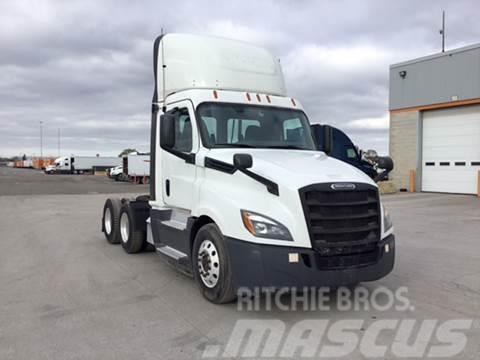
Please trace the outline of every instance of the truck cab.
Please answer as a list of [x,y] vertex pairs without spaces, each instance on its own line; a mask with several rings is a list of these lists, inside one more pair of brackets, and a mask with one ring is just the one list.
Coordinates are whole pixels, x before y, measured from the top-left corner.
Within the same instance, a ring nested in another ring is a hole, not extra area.
[[45,173],[48,174],[55,174],[70,173],[70,167],[71,159],[68,157],[60,157],[55,159],[53,163],[45,168]]
[[242,42],[212,37],[178,34],[169,34],[157,38],[154,47],[154,67],[155,87],[152,105],[151,129],[150,196],[131,200],[108,199],[104,207],[102,228],[111,243],[120,242],[127,252],[137,252],[149,246],[179,270],[194,277],[202,293],[210,302],[221,303],[231,301],[240,288],[338,286],[379,279],[393,269],[395,244],[392,224],[381,203],[377,186],[366,174],[354,167],[318,151],[312,134],[308,117],[299,100],[287,96],[279,62],[264,49]]
[[337,128],[328,125],[314,124],[311,126],[312,134],[316,141],[318,150],[324,151],[325,146],[324,135],[327,125],[331,130],[331,148],[328,155],[337,159],[345,162],[359,169],[373,179],[377,177],[378,173],[374,166],[366,160],[362,159],[362,155],[352,141],[344,132]]

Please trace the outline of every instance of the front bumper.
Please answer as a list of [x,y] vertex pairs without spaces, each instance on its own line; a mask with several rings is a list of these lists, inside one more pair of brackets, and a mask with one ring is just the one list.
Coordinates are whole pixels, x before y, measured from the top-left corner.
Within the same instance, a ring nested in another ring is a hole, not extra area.
[[[292,287],[301,288],[305,287],[340,286],[355,284],[361,282],[378,280],[391,272],[394,266],[395,252],[395,239],[393,234],[380,241],[376,254],[367,259],[364,255],[348,255],[334,259],[320,256],[314,249],[255,244],[227,237],[226,242],[236,287],[245,287],[249,288],[260,287]],[[289,254],[298,254],[298,262],[290,262],[289,257],[295,259],[296,255]]]

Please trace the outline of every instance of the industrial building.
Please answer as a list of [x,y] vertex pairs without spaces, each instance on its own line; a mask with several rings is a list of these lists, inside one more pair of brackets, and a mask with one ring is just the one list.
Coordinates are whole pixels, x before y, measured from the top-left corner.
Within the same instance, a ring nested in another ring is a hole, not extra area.
[[470,46],[461,48],[396,64],[390,66],[390,96],[389,100],[390,120],[390,153],[395,163],[395,168],[390,175],[397,188],[414,191],[477,194],[480,190],[480,44]]

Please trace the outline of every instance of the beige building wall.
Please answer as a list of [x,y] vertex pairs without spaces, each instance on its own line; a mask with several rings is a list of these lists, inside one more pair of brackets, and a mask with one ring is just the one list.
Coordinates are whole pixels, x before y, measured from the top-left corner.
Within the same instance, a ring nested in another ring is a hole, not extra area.
[[[409,179],[411,170],[418,171],[417,166],[418,150],[418,133],[419,111],[407,111],[403,112],[390,112],[389,149],[390,155],[394,162],[394,170],[390,173],[390,178],[394,183],[398,190],[403,189],[409,190]],[[420,190],[417,183],[416,191]]]

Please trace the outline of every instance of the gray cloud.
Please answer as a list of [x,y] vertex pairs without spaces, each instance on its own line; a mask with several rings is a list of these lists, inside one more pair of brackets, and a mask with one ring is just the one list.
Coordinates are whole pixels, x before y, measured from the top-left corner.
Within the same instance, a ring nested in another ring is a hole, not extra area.
[[441,10],[447,10],[447,47],[452,48],[476,42],[480,39],[479,8],[477,1],[304,1],[172,1],[48,1],[36,2],[13,0],[0,2],[0,155],[39,154],[39,121],[44,121],[45,153],[56,155],[57,129],[61,128],[63,152],[82,154],[116,154],[124,148],[133,146],[148,150],[149,112],[153,83],[151,60],[153,40],[163,27],[169,31],[204,33],[236,38],[266,46],[279,57],[283,66],[289,92],[304,104],[313,122],[331,123],[344,129],[363,147],[387,152],[388,134],[388,64],[437,52],[440,44],[438,32]]

